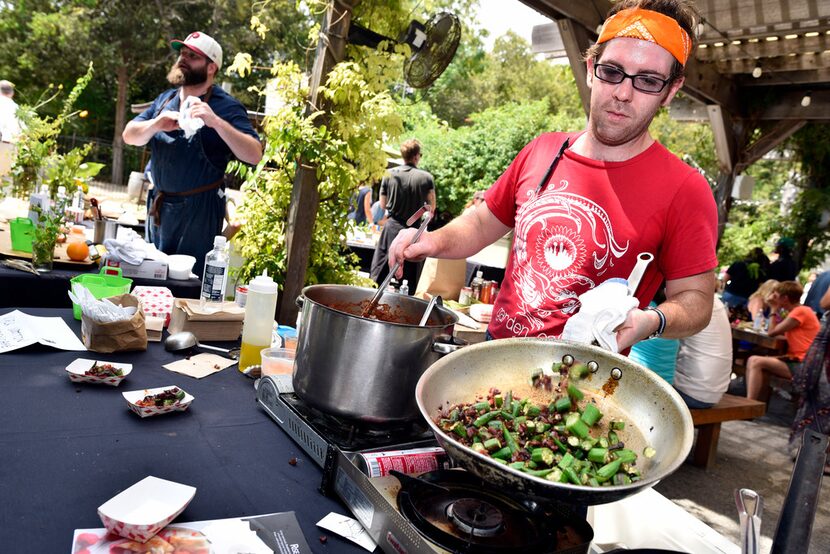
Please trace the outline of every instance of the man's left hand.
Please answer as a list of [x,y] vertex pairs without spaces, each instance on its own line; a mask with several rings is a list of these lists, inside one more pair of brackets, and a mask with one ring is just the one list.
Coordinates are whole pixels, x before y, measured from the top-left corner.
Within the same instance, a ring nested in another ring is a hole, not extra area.
[[221,119],[214,113],[209,104],[197,98],[190,107],[190,116],[194,118],[200,118],[204,121],[205,125],[212,128],[216,126]]
[[624,323],[617,328],[616,333],[618,348],[621,352],[630,347],[634,344],[648,337],[655,331],[657,327],[654,320],[657,316],[643,310],[635,308],[629,312]]

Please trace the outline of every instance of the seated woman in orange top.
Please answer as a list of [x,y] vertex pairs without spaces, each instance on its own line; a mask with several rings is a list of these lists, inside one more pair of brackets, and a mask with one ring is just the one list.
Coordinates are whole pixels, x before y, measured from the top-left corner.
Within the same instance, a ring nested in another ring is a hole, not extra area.
[[785,281],[776,285],[766,300],[773,311],[771,325],[767,335],[774,336],[784,335],[788,344],[788,351],[785,357],[763,356],[750,356],[747,362],[746,372],[747,398],[765,400],[770,375],[786,379],[792,379],[792,369],[803,360],[809,347],[821,327],[814,311],[810,308],[800,304],[800,298],[804,289],[797,281]]

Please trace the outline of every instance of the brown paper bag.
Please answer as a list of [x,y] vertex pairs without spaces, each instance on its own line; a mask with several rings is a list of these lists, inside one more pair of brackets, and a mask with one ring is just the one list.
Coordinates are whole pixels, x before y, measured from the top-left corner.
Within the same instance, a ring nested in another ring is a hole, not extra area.
[[419,281],[416,289],[415,296],[424,297],[426,292],[432,296],[440,295],[443,299],[458,300],[461,288],[465,285],[466,267],[466,259],[458,260],[427,258],[424,263]]
[[121,306],[137,308],[135,314],[128,320],[106,323],[101,323],[94,321],[85,314],[82,314],[82,339],[85,346],[88,350],[103,353],[136,350],[147,350],[147,336],[144,313],[140,306],[138,298],[128,293],[108,299],[114,303]]

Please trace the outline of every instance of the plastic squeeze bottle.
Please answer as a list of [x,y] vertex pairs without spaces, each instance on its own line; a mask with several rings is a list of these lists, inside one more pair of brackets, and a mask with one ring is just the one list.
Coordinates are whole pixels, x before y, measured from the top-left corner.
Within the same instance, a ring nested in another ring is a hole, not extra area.
[[224,300],[224,290],[228,272],[229,258],[225,248],[226,239],[222,234],[214,237],[214,247],[206,256],[202,283],[202,287],[200,296],[202,303],[212,303],[221,304]]
[[267,275],[267,269],[261,275],[256,277],[249,283],[245,309],[240,356],[238,365],[238,369],[243,372],[251,365],[261,365],[261,351],[271,346],[278,290],[277,285],[272,278]]

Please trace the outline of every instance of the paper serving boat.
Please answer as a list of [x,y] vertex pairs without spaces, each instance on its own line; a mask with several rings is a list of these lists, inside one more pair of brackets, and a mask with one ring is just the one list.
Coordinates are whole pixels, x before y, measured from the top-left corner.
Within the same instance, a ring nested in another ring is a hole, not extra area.
[[[113,386],[118,386],[121,382],[132,370],[132,364],[116,363],[82,358],[78,358],[71,363],[65,368],[71,381],[76,382],[80,382],[102,384]],[[121,376],[110,376],[106,377],[90,375],[85,375],[85,372],[93,367],[96,364],[109,364],[121,370],[123,375]]]
[[[185,411],[195,398],[180,387],[171,385],[155,388],[123,392],[122,395],[128,403],[131,410],[143,418],[177,411]],[[165,406],[153,406],[149,407],[139,406],[137,403],[149,395],[154,395],[173,388],[178,388],[186,393],[183,399],[173,404]]]
[[112,498],[98,507],[98,515],[108,531],[122,537],[143,543],[148,541],[183,511],[193,498],[197,488],[151,476],[148,476]]

